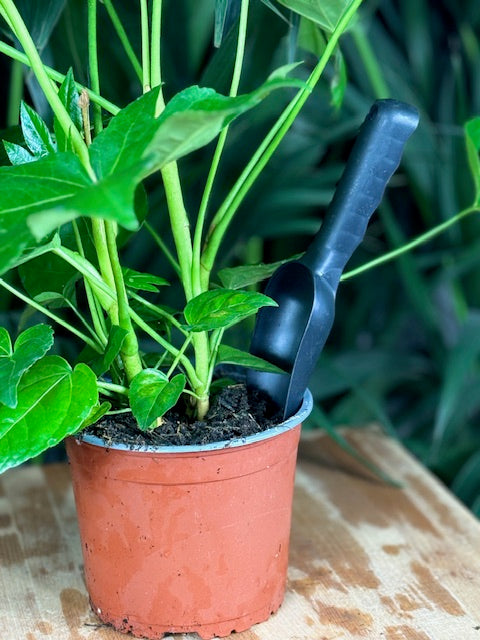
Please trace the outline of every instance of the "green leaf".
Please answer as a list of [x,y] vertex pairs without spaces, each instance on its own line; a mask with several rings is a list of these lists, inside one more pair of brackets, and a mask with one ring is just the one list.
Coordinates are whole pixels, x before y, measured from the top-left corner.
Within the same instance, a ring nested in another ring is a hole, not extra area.
[[480,117],[476,117],[466,123],[464,128],[465,132],[466,146],[469,165],[475,188],[475,204],[480,203],[480,160],[479,156],[480,148]]
[[[75,127],[81,132],[83,127],[81,110],[79,104],[79,94],[76,87],[72,69],[70,68],[67,73],[64,80],[59,89],[58,95],[62,103],[65,107]],[[54,129],[57,145],[59,151],[72,151],[73,149],[70,140],[65,134],[61,125],[56,116],[54,119]]]
[[25,164],[36,160],[35,156],[31,155],[27,149],[20,145],[6,141],[3,141],[4,148],[11,163],[13,165]]
[[183,311],[190,330],[195,332],[212,330],[229,327],[254,314],[263,306],[278,306],[272,299],[260,293],[252,291],[238,291],[226,289],[216,289],[202,293],[189,301]]
[[317,23],[327,31],[332,32],[347,9],[352,4],[352,0],[278,0],[280,4],[297,13]]
[[150,142],[155,131],[158,127],[158,123],[155,117],[155,109],[160,88],[155,88],[129,104],[110,120],[108,125],[93,141],[89,149],[92,167],[99,178],[105,178],[111,174],[131,167],[139,162]]
[[270,373],[285,373],[282,369],[270,363],[263,359],[246,352],[227,345],[221,344],[218,350],[217,363],[232,364]]
[[235,267],[228,267],[223,269],[218,272],[218,276],[223,286],[228,289],[241,289],[258,283],[268,278],[282,265],[291,260],[299,258],[302,254],[298,254],[291,258],[267,264],[262,263],[255,265],[243,265]]
[[290,24],[288,20],[274,4],[269,0],[261,0],[263,4],[276,14],[279,18],[283,20],[285,23]]
[[312,53],[319,58],[324,52],[327,42],[324,32],[321,29],[318,24],[306,18],[302,17],[300,21],[298,40],[298,45],[300,48]]
[[41,157],[56,152],[56,146],[49,131],[47,126],[41,117],[28,105],[22,100],[20,112],[20,122],[25,141],[28,147],[34,156]]
[[111,404],[108,402],[98,403],[95,407],[93,407],[89,415],[85,419],[81,425],[81,429],[84,429],[93,424],[99,421],[111,408]]
[[159,290],[158,286],[167,286],[169,285],[168,281],[161,277],[151,274],[143,273],[127,268],[122,269],[126,286],[132,289],[153,292],[158,292]]
[[112,325],[110,329],[107,344],[103,354],[99,356],[96,352],[92,360],[82,360],[87,362],[90,367],[95,373],[98,376],[100,376],[109,370],[113,362],[120,352],[128,332],[124,329],[116,325]]
[[170,409],[174,407],[185,387],[186,379],[184,374],[178,374],[169,381],[165,374],[155,369],[145,369],[133,378],[130,388],[130,402],[133,413],[141,430],[147,430],[155,428],[155,421],[162,416]]
[[155,110],[158,94],[158,88],[151,91],[122,109],[110,122],[109,126],[96,137],[89,149],[92,165],[97,175],[102,178],[125,170],[125,178],[133,171],[139,180],[146,177],[163,166],[211,142],[225,126],[235,118],[257,105],[274,90],[286,87],[304,87],[304,82],[286,77],[292,65],[277,70],[263,85],[251,93],[235,97],[224,96],[209,88],[189,87],[172,98],[159,117],[155,119]]
[[134,196],[138,177],[131,170],[114,174],[94,184],[90,183],[87,188],[82,189],[74,196],[51,209],[45,209],[38,213],[29,216],[28,225],[35,237],[40,240],[60,226],[81,216],[96,217],[108,220],[113,220],[128,229],[133,230],[138,229],[138,221],[134,209]]
[[24,331],[16,340],[13,351],[7,351],[8,345],[5,335],[6,331],[2,328],[0,344],[0,403],[14,409],[17,405],[17,390],[22,376],[34,363],[45,355],[53,344],[53,330],[49,325],[39,324]]
[[160,167],[195,150],[204,146],[213,140],[221,130],[237,117],[257,105],[275,89],[289,87],[304,87],[303,82],[273,74],[271,78],[253,92],[235,97],[227,97],[216,93],[213,89],[194,86],[188,88],[176,95],[167,105],[158,120],[158,128],[151,142],[147,148],[144,157],[150,159],[153,167]]
[[214,34],[214,47],[220,47],[224,36],[238,17],[241,6],[241,0],[215,0],[215,11]]
[[28,164],[0,167],[0,237],[8,238],[8,242],[0,241],[0,274],[12,266],[26,247],[34,245],[34,239],[27,225],[28,217],[35,212],[55,206],[71,198],[91,182],[77,157],[70,153],[57,153]]
[[5,356],[11,356],[12,352],[12,346],[10,336],[8,332],[4,327],[0,327],[0,357]]
[[215,0],[215,13],[214,36],[214,47],[218,48],[221,44],[224,32],[226,17],[228,9],[228,0]]
[[347,73],[345,61],[342,53],[339,49],[335,52],[334,61],[334,74],[330,80],[331,102],[332,106],[337,110],[342,106],[347,84]]
[[4,406],[0,407],[0,472],[17,465],[39,454],[48,448],[57,444],[65,437],[74,433],[80,428],[98,402],[98,394],[95,375],[85,364],[78,364],[73,371],[68,363],[60,356],[46,356],[34,364],[23,376],[18,389],[18,403],[15,409]]

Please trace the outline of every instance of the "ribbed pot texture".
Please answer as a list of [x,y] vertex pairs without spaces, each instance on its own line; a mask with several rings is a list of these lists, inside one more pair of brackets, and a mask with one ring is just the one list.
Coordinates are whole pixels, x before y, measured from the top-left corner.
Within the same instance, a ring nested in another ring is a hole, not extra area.
[[111,624],[118,630],[157,640],[169,632],[196,632],[205,639],[241,631],[268,618],[281,604],[285,591],[295,466],[300,429],[298,425],[272,437],[229,448],[182,452],[120,450],[69,438],[67,444],[78,516],[86,579],[92,607],[101,620]]

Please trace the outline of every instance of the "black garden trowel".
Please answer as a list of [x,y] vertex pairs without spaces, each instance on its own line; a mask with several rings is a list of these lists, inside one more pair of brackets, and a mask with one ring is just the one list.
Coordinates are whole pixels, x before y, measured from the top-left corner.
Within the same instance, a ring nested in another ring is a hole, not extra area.
[[405,143],[417,127],[419,117],[415,107],[393,100],[377,100],[362,125],[320,230],[302,258],[282,265],[269,280],[265,293],[278,303],[278,307],[263,307],[258,314],[250,352],[280,367],[286,375],[249,370],[246,383],[265,392],[282,408],[285,420],[299,409],[310,377],[333,324],[336,293],[341,275],[348,261],[363,238],[370,218],[380,203],[387,183],[399,165]]

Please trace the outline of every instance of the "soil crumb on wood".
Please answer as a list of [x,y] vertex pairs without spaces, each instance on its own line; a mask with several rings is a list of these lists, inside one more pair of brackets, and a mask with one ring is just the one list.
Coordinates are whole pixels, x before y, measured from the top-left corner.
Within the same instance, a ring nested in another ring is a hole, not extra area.
[[248,393],[244,384],[235,384],[221,390],[212,400],[212,404],[205,420],[190,421],[177,407],[168,412],[163,418],[163,425],[147,432],[139,430],[131,413],[118,414],[104,417],[96,424],[89,427],[76,437],[92,435],[102,438],[107,445],[123,444],[133,449],[146,446],[169,446],[200,445],[246,437],[263,431],[282,422],[281,413],[264,394],[256,391]]

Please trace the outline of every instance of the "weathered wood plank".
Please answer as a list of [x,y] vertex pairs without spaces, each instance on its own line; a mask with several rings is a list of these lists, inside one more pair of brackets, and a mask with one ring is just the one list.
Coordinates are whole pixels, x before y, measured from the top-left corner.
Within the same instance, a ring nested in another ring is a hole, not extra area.
[[[400,490],[384,485],[371,476],[325,436],[316,434],[302,440],[297,476],[287,597],[279,612],[267,622],[234,636],[235,640],[454,640],[480,640],[480,523],[399,445],[374,430],[348,431],[348,437],[363,453],[406,486]],[[102,625],[90,610],[81,571],[82,562],[68,468],[64,465],[14,469],[0,477],[0,640],[120,640],[126,637]],[[195,634],[176,635],[174,640],[196,640]]]

